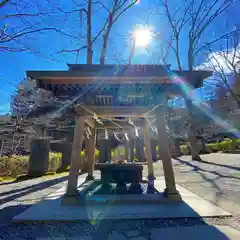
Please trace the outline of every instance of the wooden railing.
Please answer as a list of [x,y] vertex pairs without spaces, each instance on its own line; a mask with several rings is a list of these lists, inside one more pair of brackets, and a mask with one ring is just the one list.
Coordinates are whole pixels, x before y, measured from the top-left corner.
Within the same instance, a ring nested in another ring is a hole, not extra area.
[[110,95],[97,95],[95,98],[94,103],[95,105],[100,106],[125,106],[140,105],[147,106],[145,105],[150,105],[152,102],[152,100],[146,97],[138,98],[140,97],[114,97]]

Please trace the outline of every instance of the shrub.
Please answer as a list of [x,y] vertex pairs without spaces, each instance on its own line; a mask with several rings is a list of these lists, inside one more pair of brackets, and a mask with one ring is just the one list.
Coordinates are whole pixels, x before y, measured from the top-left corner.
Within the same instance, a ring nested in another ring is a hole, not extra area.
[[95,160],[99,159],[99,150],[97,149],[95,149]]
[[[4,156],[0,157],[0,177],[7,176],[13,177],[17,177],[18,175],[22,175],[27,173],[28,171],[28,164],[29,156],[11,155],[13,156]],[[59,167],[61,163],[62,154],[60,153],[54,153],[50,152],[49,155],[49,162],[48,171],[53,172],[55,172]]]
[[215,143],[207,144],[207,147],[213,152],[215,152],[227,150],[231,150],[236,149],[238,142],[239,144],[239,139],[235,140],[229,140],[231,139],[220,142]]
[[80,153],[80,157],[85,157],[85,151],[81,151]]
[[190,149],[188,145],[182,145],[180,146],[181,152],[183,155],[190,155],[191,153]]
[[49,160],[48,171],[53,172],[55,172],[60,166],[61,165],[62,153],[50,152],[49,155]]
[[6,176],[16,177],[18,175],[26,173],[28,169],[28,161],[29,157],[27,156],[21,156],[14,155],[10,156],[6,156],[0,157],[0,175],[1,177]]

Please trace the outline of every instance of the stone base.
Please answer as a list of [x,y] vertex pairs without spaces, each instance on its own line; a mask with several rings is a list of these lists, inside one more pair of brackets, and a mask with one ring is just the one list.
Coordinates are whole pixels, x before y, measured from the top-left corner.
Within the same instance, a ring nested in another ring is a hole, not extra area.
[[149,181],[152,181],[156,179],[157,178],[153,175],[149,175],[148,178]]
[[84,202],[83,201],[81,198],[80,194],[76,195],[68,196],[70,195],[64,195],[61,200],[61,205],[71,206],[75,205],[79,205],[80,202]]
[[88,181],[93,181],[95,179],[93,175],[89,175],[87,176],[85,181],[87,182]]
[[196,156],[192,156],[192,160],[195,161],[202,161],[201,157],[198,155]]
[[[92,186],[96,187],[101,185],[101,180],[95,180],[91,182],[86,182],[82,185],[82,189],[74,195],[70,195],[64,194],[62,200],[62,204],[70,206],[73,205],[77,205],[81,206],[86,205],[115,205],[138,204],[163,204],[177,202],[181,202],[182,200],[179,194],[178,198],[171,195],[171,197],[164,197],[164,195],[158,186],[152,185],[148,185],[147,193],[142,194],[141,184],[137,183],[130,186],[130,193],[128,192],[125,184],[119,185],[115,194],[110,194],[110,184],[104,184],[104,188],[106,191],[102,190],[101,194],[97,194],[89,195],[87,194],[90,189],[92,189]],[[143,183],[147,184],[147,181]],[[95,186],[92,184],[97,184]]]
[[180,191],[175,190],[177,191],[174,193],[168,193],[167,189],[165,189],[163,193],[163,196],[169,200],[170,201],[182,201],[182,198],[179,192]]
[[69,171],[68,167],[70,166],[61,166],[55,171],[58,173],[68,172]]
[[[69,222],[86,220],[89,221],[99,221],[109,219],[142,219],[165,218],[165,219],[172,218],[184,218],[193,217],[197,218],[204,217],[231,216],[231,214],[214,205],[180,186],[176,186],[182,197],[182,201],[174,202],[170,201],[166,202],[166,198],[162,198],[165,202],[153,204],[146,201],[144,204],[138,204],[136,201],[128,204],[100,204],[105,201],[104,196],[95,195],[95,204],[92,204],[88,201],[81,205],[68,205],[66,206],[62,204],[64,197],[66,202],[68,199],[64,196],[65,188],[59,189],[56,193],[52,194],[44,200],[34,205],[25,211],[13,218],[13,222],[34,222],[38,221],[42,222],[65,221],[69,221]],[[157,180],[155,182],[155,186],[161,193],[163,190],[165,185],[164,180]],[[151,196],[160,199],[156,194],[151,194]],[[140,195],[136,194],[135,198],[139,200]],[[79,199],[71,197],[70,201],[74,199],[80,202]],[[84,189],[83,184],[79,188],[80,191]],[[112,196],[112,198],[116,197],[118,195]]]
[[[85,197],[84,194],[88,189],[94,181],[89,181],[87,182],[85,181],[81,183],[77,190],[75,194],[67,194],[65,191],[64,193],[61,199],[61,204],[64,205],[75,205],[84,204],[85,200],[84,202]],[[65,188],[63,189],[65,190]]]

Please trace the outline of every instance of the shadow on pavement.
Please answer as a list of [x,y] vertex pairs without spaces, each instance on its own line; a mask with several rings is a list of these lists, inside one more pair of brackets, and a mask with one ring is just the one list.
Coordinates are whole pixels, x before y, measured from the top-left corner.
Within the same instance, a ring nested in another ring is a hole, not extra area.
[[221,164],[210,162],[203,160],[202,159],[201,163],[212,165],[223,167],[235,170],[240,171],[240,167],[234,166],[224,165],[226,164]]
[[0,199],[0,204],[2,204],[13,200],[34,192],[50,187],[59,183],[63,182],[67,180],[67,176],[59,178],[56,179],[53,179],[43,182],[33,185],[25,187],[18,189],[13,190],[1,193],[0,196],[1,197],[8,195],[11,195],[4,198]]
[[[214,174],[220,178],[230,178],[240,180],[240,178],[238,177],[225,175],[220,173],[216,171],[208,170],[206,170],[196,165],[195,165],[191,162],[183,160],[180,158],[175,158],[175,160],[192,168],[191,170],[185,172],[189,172],[194,171],[200,173],[199,171],[206,172]],[[201,163],[205,161],[200,161],[202,162],[198,162]]]

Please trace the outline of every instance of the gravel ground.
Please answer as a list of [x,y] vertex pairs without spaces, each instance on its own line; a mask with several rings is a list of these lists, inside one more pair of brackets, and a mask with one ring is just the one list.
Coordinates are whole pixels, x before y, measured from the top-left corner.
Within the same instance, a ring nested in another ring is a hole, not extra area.
[[92,236],[92,239],[97,239],[95,240],[103,239],[105,240],[111,232],[115,231],[121,234],[127,235],[130,232],[137,231],[139,236],[146,236],[150,235],[150,230],[153,228],[180,227],[183,226],[192,226],[208,224],[209,225],[230,225],[231,219],[229,218],[208,218],[203,219],[171,219],[165,220],[161,219],[151,220],[131,220],[119,221],[121,220],[109,221],[105,220],[94,224],[88,222],[74,223],[41,224],[6,224],[1,224],[1,231],[0,235],[1,239],[39,239],[37,238],[45,239],[50,238],[54,239],[64,237],[68,239],[82,237]]
[[[107,221],[102,221],[93,223],[85,222],[77,223],[37,224],[9,224],[12,217],[23,211],[33,204],[64,185],[66,178],[65,176],[40,178],[16,183],[0,184],[0,239],[83,239],[116,239],[117,234],[123,237],[118,239],[150,239],[150,232],[151,228],[190,226],[206,224],[211,225],[228,225],[240,230],[240,155],[220,154],[211,154],[202,156],[203,162],[202,163],[190,161],[190,157],[186,156],[182,157],[178,160],[173,160],[174,168],[176,175],[176,182],[189,190],[210,201],[228,211],[234,213],[234,217],[230,218],[229,217],[213,218],[195,219],[141,220]],[[156,176],[162,176],[162,169],[161,162],[157,162],[154,167]],[[144,169],[145,175],[147,172],[146,165]]]

